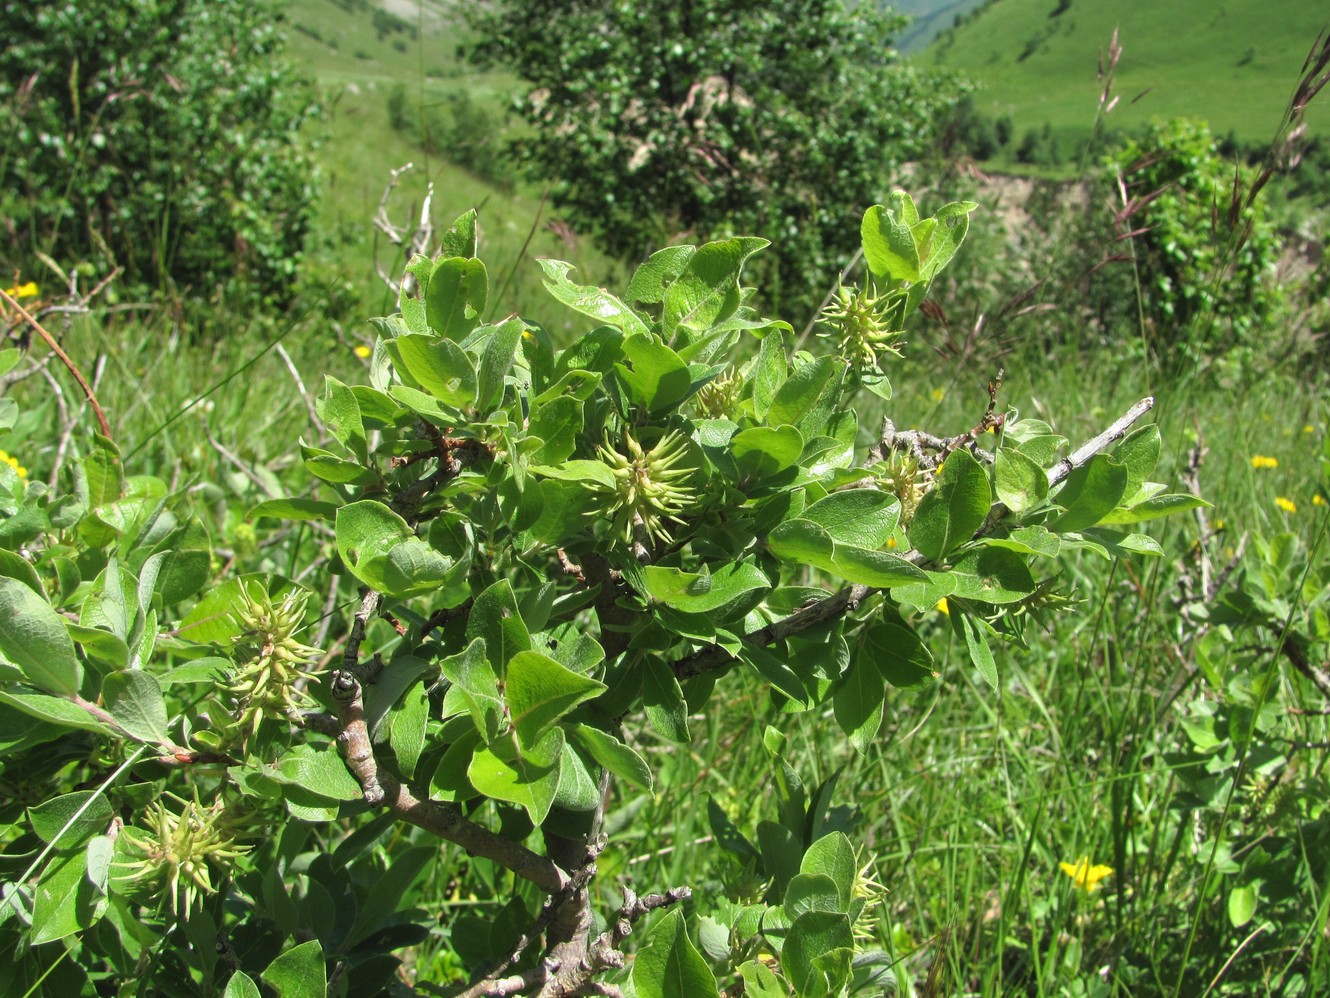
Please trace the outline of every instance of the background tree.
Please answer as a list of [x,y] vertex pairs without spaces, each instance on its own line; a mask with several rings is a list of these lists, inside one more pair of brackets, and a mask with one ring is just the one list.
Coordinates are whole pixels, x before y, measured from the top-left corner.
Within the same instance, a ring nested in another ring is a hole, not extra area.
[[295,131],[311,106],[298,76],[279,59],[282,42],[272,10],[253,0],[108,0],[94,4],[8,3],[0,6],[0,31],[7,40],[0,61],[0,219],[0,269],[32,272],[38,251],[101,276],[119,265],[133,287],[167,287],[202,295],[227,282],[249,296],[287,301],[309,218],[311,165],[297,143]]
[[516,147],[533,176],[549,181],[555,205],[613,252],[636,257],[680,237],[708,239],[753,232],[773,241],[769,258],[756,264],[764,291],[785,315],[810,314],[856,248],[857,222],[852,206],[879,200],[898,178],[902,162],[923,154],[961,89],[949,78],[926,74],[898,61],[890,40],[906,21],[869,3],[852,7],[838,0],[805,3],[714,0],[622,5],[598,0],[507,0],[475,10],[470,20],[485,42],[468,53],[477,63],[506,63],[532,85],[515,105],[536,132]]

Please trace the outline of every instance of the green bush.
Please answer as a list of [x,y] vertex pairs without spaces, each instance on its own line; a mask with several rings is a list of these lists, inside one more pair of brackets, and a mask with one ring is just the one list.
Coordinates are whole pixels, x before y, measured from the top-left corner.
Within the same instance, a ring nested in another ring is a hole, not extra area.
[[167,287],[184,295],[205,296],[224,284],[230,293],[287,302],[309,219],[312,168],[296,142],[296,129],[311,108],[297,76],[279,60],[282,43],[271,9],[252,0],[100,0],[95,4],[9,3],[0,6],[0,134],[0,268],[30,273],[41,253],[102,275],[119,266],[134,291]]
[[[854,809],[835,805],[837,772],[802,781],[817,765],[775,726],[791,713],[821,718],[861,754],[875,747],[891,695],[938,683],[927,618],[944,606],[952,643],[989,689],[999,689],[999,649],[1041,640],[1038,624],[1068,603],[1052,573],[1059,557],[1163,554],[1138,524],[1205,504],[1150,481],[1163,445],[1145,399],[1074,453],[1047,422],[989,409],[973,428],[949,438],[891,428],[867,435],[857,411],[876,413],[902,325],[965,239],[973,203],[951,203],[927,218],[899,191],[856,224],[867,269],[862,288],[844,288],[809,350],[795,349],[793,328],[752,308],[741,279],[765,240],[749,237],[663,249],[638,268],[621,296],[572,282],[566,262],[541,260],[554,317],[571,311],[582,332],[559,351],[543,326],[517,316],[483,324],[490,286],[471,211],[444,234],[438,258],[413,257],[399,313],[378,319],[366,385],[329,378],[316,405],[324,435],[299,449],[308,494],[262,501],[249,518],[298,521],[288,559],[249,523],[232,527],[233,559],[215,559],[207,523],[189,507],[194,490],[126,471],[127,458],[107,436],[93,436],[56,491],[0,461],[0,947],[0,992],[213,994],[284,996],[606,994],[628,987],[640,998],[744,994],[804,998],[881,994],[894,989],[890,956],[867,939],[883,901],[867,842],[854,842]],[[754,683],[771,705],[762,738],[770,810],[754,829],[714,801],[704,807],[716,846],[732,856],[736,874],[720,885],[691,869],[642,897],[609,873],[618,842],[666,768],[690,752],[699,713],[725,688]],[[424,912],[410,889],[424,874],[477,901]],[[442,952],[408,987],[397,951]],[[653,921],[629,969],[624,950],[643,917]],[[0,377],[20,362],[15,349],[0,352]]]
[[1255,337],[1268,328],[1281,297],[1269,278],[1278,254],[1277,233],[1258,205],[1235,204],[1235,166],[1220,158],[1217,143],[1205,125],[1184,119],[1150,126],[1143,138],[1127,140],[1107,161],[1108,183],[1116,186],[1119,176],[1130,199],[1119,215],[1129,233],[1140,283],[1143,339],[1165,364],[1173,367],[1256,346]]
[[533,176],[552,183],[552,199],[576,227],[594,234],[609,251],[638,259],[678,238],[712,239],[749,231],[773,242],[768,260],[754,261],[770,304],[795,318],[808,318],[856,249],[856,219],[847,207],[884,196],[902,163],[927,151],[961,88],[946,78],[924,74],[897,59],[890,38],[905,22],[868,4],[848,5],[840,0],[756,4],[718,0],[626,5],[593,0],[564,4],[510,0],[472,8],[473,26],[486,41],[469,54],[481,64],[505,63],[532,85],[516,106],[535,131],[518,149]]

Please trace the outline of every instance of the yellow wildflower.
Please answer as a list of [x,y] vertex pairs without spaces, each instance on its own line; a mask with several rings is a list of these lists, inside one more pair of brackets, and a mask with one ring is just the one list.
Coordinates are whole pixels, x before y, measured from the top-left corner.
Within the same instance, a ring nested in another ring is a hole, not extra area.
[[0,460],[12,467],[20,479],[26,478],[29,475],[27,469],[19,463],[17,459],[0,449]]
[[897,539],[893,536],[888,538],[887,542],[887,546],[888,550],[893,550],[897,548]]
[[944,597],[939,600],[934,608],[944,614],[949,616],[949,607],[947,599]]
[[362,360],[367,359],[371,356],[372,352],[371,348],[363,344],[358,344],[353,347],[353,353]]
[[1076,886],[1087,893],[1100,889],[1100,881],[1113,874],[1113,869],[1105,865],[1091,865],[1087,856],[1081,856],[1074,865],[1064,862],[1059,863],[1060,869],[1073,880]]
[[1305,424],[1303,428],[1303,433],[1311,433],[1315,432],[1315,428],[1313,424]]
[[1284,497],[1275,497],[1275,504],[1279,509],[1286,513],[1296,513],[1297,509],[1296,504],[1292,501]]
[[1253,469],[1272,469],[1278,467],[1278,462],[1276,458],[1263,455],[1254,455],[1251,459],[1251,465]]
[[1217,532],[1225,529],[1225,521],[1221,518],[1216,518],[1212,523],[1213,530]]
[[946,394],[944,389],[940,388],[935,388],[931,390],[931,397],[934,402],[940,402],[944,400]]
[[1312,499],[1312,504],[1315,506],[1323,506],[1327,505],[1327,501],[1323,495],[1317,492]]
[[36,297],[39,292],[38,285],[34,282],[30,281],[23,284],[13,286],[5,289],[5,293],[14,298],[19,298]]

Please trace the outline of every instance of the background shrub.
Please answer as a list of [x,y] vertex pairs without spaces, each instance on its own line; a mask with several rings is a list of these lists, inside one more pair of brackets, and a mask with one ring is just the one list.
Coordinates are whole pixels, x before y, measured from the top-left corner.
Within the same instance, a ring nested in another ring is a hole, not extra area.
[[309,220],[312,167],[296,141],[296,129],[311,108],[305,86],[278,57],[283,43],[272,10],[251,0],[106,0],[95,4],[7,3],[0,7],[0,29],[7,42],[0,56],[0,263],[5,270],[32,271],[39,251],[65,264],[85,263],[99,276],[119,265],[132,289],[159,288],[200,297],[225,284],[249,297],[287,302]]
[[591,233],[612,253],[636,258],[679,238],[718,239],[741,232],[763,236],[773,243],[758,282],[774,305],[793,318],[811,314],[857,247],[857,220],[851,207],[879,199],[899,180],[900,165],[927,151],[961,88],[948,77],[929,75],[897,60],[890,40],[905,22],[870,5],[848,6],[840,0],[754,4],[721,0],[629,5],[590,0],[564,4],[512,0],[473,10],[472,25],[485,42],[470,53],[482,65],[505,63],[531,84],[515,105],[535,131],[518,150],[533,176],[551,183],[553,200],[577,229]]

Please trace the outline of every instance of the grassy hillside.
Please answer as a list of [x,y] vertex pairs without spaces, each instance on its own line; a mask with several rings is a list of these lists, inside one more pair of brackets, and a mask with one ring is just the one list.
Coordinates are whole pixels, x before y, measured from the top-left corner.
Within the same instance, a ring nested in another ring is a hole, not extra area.
[[[1208,120],[1217,135],[1233,132],[1243,143],[1269,140],[1313,41],[1330,18],[1326,6],[1301,0],[1236,0],[1202,5],[1190,0],[1157,0],[1151,3],[1111,3],[1100,0],[995,0],[961,27],[940,37],[919,59],[925,64],[955,68],[981,85],[976,105],[995,116],[1011,115],[1018,134],[1049,124],[1058,138],[1074,143],[1088,135],[1098,102],[1097,61],[1116,27],[1124,53],[1118,68],[1116,93],[1123,98],[1109,120],[1113,127],[1130,129],[1160,117],[1189,116]],[[1325,108],[1312,107],[1308,119],[1314,129],[1330,124]]]
[[942,32],[952,27],[958,17],[962,17],[981,5],[985,0],[894,0],[886,5],[912,18],[911,23],[896,40],[897,47],[904,52],[913,52],[925,47]]
[[553,214],[541,205],[542,190],[496,183],[422,147],[416,136],[395,131],[389,123],[388,101],[395,88],[404,89],[410,121],[427,117],[451,125],[450,100],[464,94],[494,132],[506,130],[505,108],[518,80],[502,73],[478,73],[458,56],[458,46],[469,40],[452,3],[435,0],[292,0],[285,6],[289,55],[314,81],[326,114],[312,126],[323,183],[309,258],[325,282],[337,284],[366,308],[382,311],[389,305],[374,267],[375,253],[387,271],[398,270],[401,262],[372,223],[392,170],[412,162],[414,169],[402,177],[388,208],[391,219],[400,225],[417,215],[430,182],[435,186],[431,217],[438,228],[472,207],[480,211],[483,250],[496,289],[513,270],[502,299],[490,301],[496,313],[528,309],[533,296],[543,295],[532,257],[547,256],[573,261],[590,281],[605,282],[615,266],[569,230],[548,228]]

